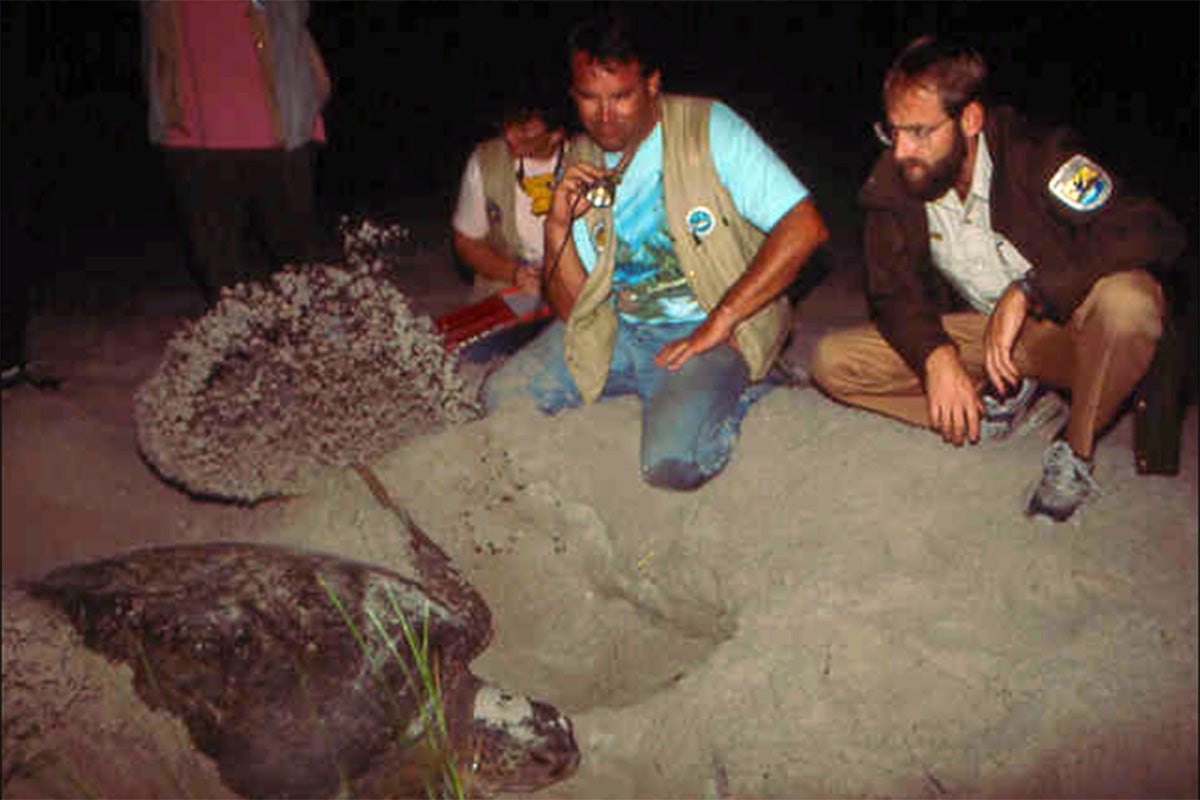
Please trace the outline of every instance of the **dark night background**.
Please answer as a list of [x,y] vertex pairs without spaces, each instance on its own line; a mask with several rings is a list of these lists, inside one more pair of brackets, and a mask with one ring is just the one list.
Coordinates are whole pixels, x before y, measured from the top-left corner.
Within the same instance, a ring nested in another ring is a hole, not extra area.
[[[878,87],[884,69],[900,46],[922,31],[972,35],[991,63],[994,94],[1039,117],[1071,124],[1083,132],[1100,162],[1169,205],[1194,235],[1197,229],[1197,3],[749,3],[632,3],[621,6],[660,34],[665,90],[718,95],[750,120],[810,187],[836,234],[856,242],[854,195],[879,150],[868,127],[878,116]],[[5,2],[2,13],[3,270],[27,271],[40,297],[63,276],[87,273],[89,283],[118,287],[134,280],[185,280],[181,263],[146,264],[146,239],[174,235],[168,192],[154,151],[146,142],[138,8],[135,2]],[[329,143],[321,155],[318,192],[328,220],[354,209],[404,219],[448,220],[464,160],[473,142],[490,134],[500,100],[509,89],[532,81],[563,88],[562,44],[569,25],[590,9],[586,4],[314,2],[310,28],[325,56],[336,87],[326,114]]]

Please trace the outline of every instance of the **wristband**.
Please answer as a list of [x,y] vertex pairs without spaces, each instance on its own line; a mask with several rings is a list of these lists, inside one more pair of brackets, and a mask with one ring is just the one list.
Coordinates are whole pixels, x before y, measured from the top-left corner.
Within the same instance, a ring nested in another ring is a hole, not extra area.
[[1041,300],[1041,295],[1032,284],[1027,273],[1013,281],[1011,285],[1016,287],[1026,298],[1029,312],[1035,316],[1041,316],[1044,310],[1044,305]]

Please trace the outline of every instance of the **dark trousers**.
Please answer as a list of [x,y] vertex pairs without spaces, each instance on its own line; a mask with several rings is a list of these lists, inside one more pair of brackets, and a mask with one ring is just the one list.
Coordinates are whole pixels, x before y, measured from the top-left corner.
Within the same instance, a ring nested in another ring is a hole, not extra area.
[[275,150],[218,150],[186,148],[164,148],[165,166],[189,247],[190,266],[210,306],[219,298],[220,288],[244,281],[261,280],[286,264],[318,259],[326,239],[316,229],[314,192],[315,146],[310,144],[291,151]]
[[29,314],[29,283],[26,271],[26,266],[12,259],[0,269],[0,349],[0,367],[6,369],[23,365],[26,358],[25,348],[26,330]]

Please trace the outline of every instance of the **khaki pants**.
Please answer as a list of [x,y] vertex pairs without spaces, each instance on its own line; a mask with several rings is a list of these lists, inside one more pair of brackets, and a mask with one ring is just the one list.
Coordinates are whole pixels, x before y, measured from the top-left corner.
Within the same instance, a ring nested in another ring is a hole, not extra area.
[[[1013,359],[1021,374],[1071,392],[1071,410],[1066,439],[1079,456],[1091,458],[1096,432],[1110,422],[1123,400],[1131,394],[1151,362],[1162,330],[1163,296],[1159,283],[1143,269],[1112,274],[1097,281],[1065,325],[1027,318],[1014,346]],[[834,398],[921,426],[931,427],[926,398],[921,381],[870,323],[827,335],[818,342],[811,366],[814,379]],[[942,315],[943,327],[958,347],[965,370],[983,386],[987,380],[984,364],[983,337],[989,316],[974,311]]]

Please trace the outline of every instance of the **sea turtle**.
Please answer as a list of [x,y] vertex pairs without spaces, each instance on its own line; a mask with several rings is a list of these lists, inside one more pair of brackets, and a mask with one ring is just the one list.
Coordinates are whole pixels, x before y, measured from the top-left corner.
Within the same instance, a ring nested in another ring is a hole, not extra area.
[[[153,708],[165,707],[183,719],[197,747],[216,760],[223,782],[239,795],[267,797],[326,796],[348,791],[354,796],[423,796],[444,790],[444,767],[449,762],[469,793],[528,792],[571,775],[580,758],[570,722],[551,706],[491,687],[469,672],[469,663],[487,644],[491,634],[490,612],[481,597],[451,567],[444,553],[415,529],[414,544],[420,583],[378,566],[280,546],[230,542],[153,547],[96,562],[59,568],[31,586],[32,594],[64,610],[88,646],[133,667],[138,695]],[[444,714],[445,738],[439,739],[435,702],[426,687],[437,684]],[[420,661],[430,666],[430,680],[419,677]],[[426,659],[413,657],[425,641]]]

